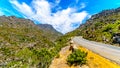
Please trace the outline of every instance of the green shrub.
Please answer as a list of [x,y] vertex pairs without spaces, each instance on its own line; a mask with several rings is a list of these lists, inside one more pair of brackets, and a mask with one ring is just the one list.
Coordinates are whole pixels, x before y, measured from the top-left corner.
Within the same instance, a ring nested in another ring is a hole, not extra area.
[[76,50],[71,54],[67,57],[67,61],[68,65],[74,65],[72,64],[79,65],[86,64],[87,58],[86,60],[87,53],[83,51],[76,49],[78,50]]
[[57,53],[56,58],[59,58],[60,56],[60,54],[58,54]]

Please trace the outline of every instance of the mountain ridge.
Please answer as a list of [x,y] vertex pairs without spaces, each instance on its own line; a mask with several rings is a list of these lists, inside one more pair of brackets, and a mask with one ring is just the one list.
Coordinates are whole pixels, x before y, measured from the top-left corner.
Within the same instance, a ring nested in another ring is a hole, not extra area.
[[15,66],[13,67],[18,68],[18,67],[23,68],[30,68],[28,67],[37,68],[48,68],[49,64],[50,66],[51,61],[56,54],[57,52],[57,47],[54,41],[52,40],[55,40],[60,36],[56,35],[56,36],[51,34],[52,32],[51,33],[47,33],[42,29],[35,24],[30,19],[18,18],[14,16],[0,16],[0,67],[5,67],[7,68]]
[[[94,41],[101,42],[105,43],[112,44],[119,46],[119,45],[116,44],[119,43],[120,43],[120,42],[119,40],[115,40],[113,39],[114,35],[119,35],[120,32],[120,7],[116,9],[106,10],[104,10],[101,12],[97,14],[90,16],[92,17],[88,19],[85,23],[80,25],[78,29],[77,27],[77,29],[73,31],[68,33],[69,34],[71,34],[75,36],[83,36],[83,38]],[[117,37],[119,38],[115,37],[117,38],[115,39],[120,39],[120,36]],[[117,42],[114,42],[115,41]]]
[[[54,39],[57,39],[58,36],[62,36],[63,34],[54,29],[53,26],[49,24],[37,24],[37,25],[41,30],[43,30],[45,36],[47,34],[53,35],[51,36],[52,39],[52,36],[54,36],[54,38],[53,41],[55,41]],[[50,36],[49,36],[50,37]]]

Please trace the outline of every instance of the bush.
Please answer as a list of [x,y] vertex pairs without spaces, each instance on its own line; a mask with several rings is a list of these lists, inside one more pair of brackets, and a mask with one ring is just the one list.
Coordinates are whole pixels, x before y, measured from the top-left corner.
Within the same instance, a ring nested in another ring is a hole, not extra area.
[[60,56],[60,54],[58,54],[57,53],[56,58],[59,58]]
[[74,64],[77,65],[79,65],[86,64],[87,58],[86,60],[87,53],[83,51],[76,49],[78,50],[76,50],[71,54],[68,56],[67,61],[68,65],[70,65],[70,66]]

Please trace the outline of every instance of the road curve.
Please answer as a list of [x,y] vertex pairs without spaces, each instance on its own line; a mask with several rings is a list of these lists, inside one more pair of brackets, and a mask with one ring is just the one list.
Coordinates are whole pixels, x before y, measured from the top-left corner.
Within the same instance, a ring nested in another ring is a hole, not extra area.
[[102,56],[115,62],[119,64],[120,66],[120,47],[118,47],[110,45],[97,42],[91,41],[84,39],[81,37],[74,37],[73,40],[74,42],[92,51]]

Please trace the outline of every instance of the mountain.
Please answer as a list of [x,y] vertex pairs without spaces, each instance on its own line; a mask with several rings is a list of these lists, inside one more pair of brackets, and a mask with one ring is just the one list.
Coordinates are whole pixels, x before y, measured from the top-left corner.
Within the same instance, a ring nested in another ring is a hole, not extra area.
[[7,16],[9,17],[4,16],[0,16],[0,67],[5,68],[3,67],[7,68],[11,67],[12,68],[48,68],[50,64],[54,57],[58,55],[58,53],[61,49],[63,47],[69,44],[66,42],[69,42],[71,37],[76,36],[83,36],[83,38],[90,40],[101,42],[105,43],[114,44],[118,43],[118,40],[117,41],[113,39],[120,39],[120,8],[116,8],[118,9],[106,10],[94,15],[89,19],[87,20],[85,24],[80,25],[80,27],[75,30],[64,35],[63,35],[55,30],[51,25],[45,24],[37,24],[39,25],[34,24],[32,20],[21,18],[17,18],[14,16]]
[[48,68],[49,65],[54,56],[58,53],[55,46],[57,45],[52,41],[59,36],[59,32],[57,36],[57,32],[52,34],[52,30],[55,31],[52,27],[52,26],[47,27],[52,29],[48,30],[47,31],[46,27],[44,31],[43,25],[39,27],[33,23],[34,22],[28,19],[21,18],[17,18],[14,16],[7,16],[9,17],[4,16],[0,16],[0,67],[10,68],[8,67],[15,68],[30,68],[28,67],[35,68]]
[[116,44],[116,46],[118,42],[120,45],[120,40],[119,42],[120,36],[120,8],[118,8],[116,9],[104,10],[101,12],[97,14],[91,16],[91,18],[87,20],[84,24],[80,25],[80,27],[73,31],[67,34],[71,34],[75,36],[77,35],[78,36],[84,36],[82,37],[89,40],[98,41],[96,42],[101,42],[111,44]]
[[44,35],[49,35],[49,39],[50,38],[54,41],[60,36],[62,36],[62,33],[59,32],[54,29],[52,25],[48,24],[38,24],[37,27],[38,25],[40,29],[43,30],[44,34],[43,32]]

